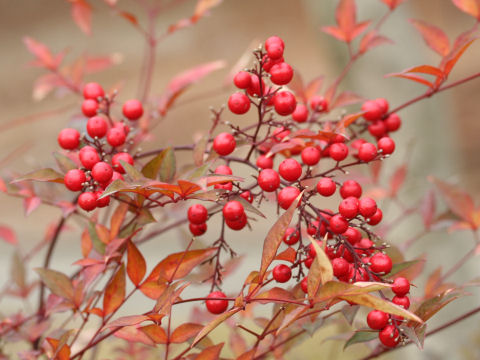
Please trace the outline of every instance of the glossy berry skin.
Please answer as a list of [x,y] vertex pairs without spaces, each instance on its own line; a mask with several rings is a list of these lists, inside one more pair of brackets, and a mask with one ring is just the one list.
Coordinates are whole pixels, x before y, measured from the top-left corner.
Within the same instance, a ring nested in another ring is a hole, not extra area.
[[257,177],[258,184],[263,191],[269,192],[273,192],[279,187],[280,183],[280,178],[278,174],[275,170],[271,169],[263,169],[259,174],[258,179]]
[[239,71],[235,76],[233,80],[234,83],[237,88],[242,89],[246,89],[250,86],[251,82],[251,74],[245,71]]
[[282,189],[278,194],[278,203],[281,208],[285,210],[287,210],[294,201],[298,196],[300,194],[300,190],[299,189],[295,187],[290,186]]
[[215,137],[213,144],[213,148],[219,155],[224,156],[228,155],[234,151],[236,146],[236,141],[233,135],[229,133],[224,132],[219,134]]
[[90,146],[86,146],[79,150],[79,157],[80,161],[84,167],[88,170],[92,169],[94,165],[100,161],[100,158],[98,153],[96,149]]
[[369,218],[375,214],[377,209],[377,205],[375,200],[371,198],[367,197],[365,198],[361,198],[359,201],[359,205],[358,209],[360,214],[366,219]]
[[104,189],[114,181],[117,180],[124,180],[123,176],[118,172],[117,171],[113,171],[113,173],[112,177],[108,182],[100,184],[100,186]]
[[361,233],[357,228],[349,227],[343,234],[343,235],[350,244],[354,245],[360,241],[362,237]]
[[124,130],[120,128],[116,127],[112,128],[110,128],[107,133],[107,141],[112,147],[116,147],[120,146],[124,144],[126,139],[126,135]]
[[341,202],[339,206],[339,211],[341,215],[347,219],[352,219],[357,216],[359,207],[359,202],[357,198],[352,196],[341,201]]
[[398,336],[399,338],[399,333],[397,329],[392,325],[387,325],[384,329],[379,332],[379,339],[384,346],[392,348],[397,346],[399,341]]
[[316,186],[317,192],[321,195],[326,197],[330,196],[334,194],[336,190],[336,185],[334,181],[330,178],[321,178],[318,182]]
[[230,96],[228,102],[228,106],[231,112],[238,115],[245,114],[250,108],[250,101],[248,97],[243,93],[239,92],[236,92]]
[[232,170],[229,166],[225,165],[219,165],[214,171],[215,174],[227,175],[231,175],[233,174]]
[[105,94],[103,88],[98,83],[92,82],[86,84],[83,89],[83,95],[85,99],[91,99],[96,100],[99,98],[103,98]]
[[353,180],[348,180],[344,182],[340,188],[340,194],[342,198],[346,198],[352,196],[359,198],[361,197],[362,192],[362,188],[359,183]]
[[113,174],[113,170],[111,166],[108,163],[104,162],[97,162],[93,167],[91,172],[93,179],[99,182],[100,183],[105,183],[109,181],[112,178]]
[[375,120],[375,121],[371,123],[368,127],[368,130],[371,135],[378,138],[379,137],[384,136],[387,130],[385,123],[381,120]]
[[279,43],[274,43],[276,44],[271,44],[268,49],[267,52],[268,57],[275,60],[276,59],[282,58],[284,50],[283,46]]
[[70,128],[66,128],[61,130],[59,134],[57,139],[59,144],[63,149],[70,150],[76,149],[79,146],[80,142],[80,134],[76,129]]
[[410,284],[409,280],[403,277],[397,277],[394,281],[393,283],[392,290],[397,296],[404,296],[409,293],[410,288]]
[[294,73],[292,68],[288,63],[282,62],[283,63],[276,64],[271,67],[270,72],[271,76],[270,79],[274,84],[279,85],[285,85],[289,83],[292,79]]
[[275,110],[279,115],[285,116],[289,115],[293,113],[296,107],[296,101],[295,97],[291,92],[287,91],[282,91],[277,93],[273,97],[273,102]]
[[308,119],[309,114],[308,109],[304,104],[297,104],[297,105],[293,113],[292,114],[292,119],[297,122],[299,123],[303,123],[307,121]]
[[99,107],[99,105],[97,101],[92,99],[87,99],[82,102],[82,107],[81,105],[82,112],[85,116],[90,117],[95,116]]
[[136,99],[132,99],[125,102],[122,108],[122,112],[125,117],[130,120],[133,121],[137,120],[143,115],[144,111],[142,103],[138,100]]
[[187,215],[189,222],[198,225],[206,222],[208,217],[208,212],[206,208],[201,204],[195,204],[191,206],[190,206],[187,212]]
[[387,131],[392,132],[397,131],[401,126],[401,120],[399,116],[397,114],[393,113],[394,114],[390,114],[384,121]]
[[251,74],[251,79],[249,87],[247,89],[248,94],[251,96],[260,96],[261,90],[262,88],[262,93],[265,93],[266,86],[262,78],[261,83],[261,87],[260,84],[259,77],[256,75]]
[[333,274],[338,278],[342,277],[348,274],[349,268],[349,264],[344,258],[338,257],[339,258],[334,258],[332,261]]
[[409,296],[400,296],[396,295],[392,300],[392,303],[401,306],[406,309],[409,309],[410,305],[410,301],[408,297]]
[[380,208],[377,208],[377,209],[374,215],[373,215],[369,218],[368,223],[369,224],[373,226],[376,225],[381,222],[382,218],[383,218],[383,214]]
[[261,169],[269,169],[273,168],[274,163],[272,157],[268,157],[265,155],[261,155],[257,158],[256,162],[256,166]]
[[306,293],[308,292],[308,277],[306,276],[301,282],[301,288],[305,294]]
[[370,328],[376,330],[381,330],[387,326],[389,318],[388,314],[382,311],[378,310],[371,310],[367,316],[367,323]]
[[374,100],[369,100],[362,104],[361,110],[364,112],[363,117],[368,121],[372,121],[379,120],[383,114],[383,110],[381,105]]
[[268,52],[268,50],[272,45],[275,46],[277,45],[283,48],[285,47],[283,39],[278,36],[272,36],[268,38],[267,38],[265,42],[265,48]]
[[288,245],[293,245],[297,243],[299,241],[300,237],[299,231],[295,228],[290,227],[286,229],[283,239],[283,242]]
[[91,211],[95,209],[96,208],[96,204],[97,198],[96,194],[92,192],[83,192],[78,198],[78,204],[83,210],[87,211]]
[[245,191],[241,193],[240,196],[241,197],[250,203],[252,203],[254,199],[253,195],[249,192],[251,191]]
[[128,153],[124,152],[122,152],[115,154],[112,158],[112,165],[115,170],[124,175],[125,171],[120,161],[122,161],[131,165],[135,164],[134,163],[134,160],[132,156]]
[[[208,311],[213,314],[220,314],[224,312],[228,307],[228,301],[226,300],[221,300],[215,299],[217,300],[209,300],[211,299],[205,301],[206,305]],[[223,292],[219,291],[215,291],[210,293],[207,297],[208,298],[226,298],[226,296]]]
[[207,224],[205,223],[196,224],[190,223],[189,225],[189,229],[193,236],[200,236],[204,234],[207,230]]
[[301,153],[301,157],[302,161],[305,165],[312,166],[316,165],[320,160],[321,156],[321,153],[319,149],[318,151],[318,148],[311,146],[307,146],[309,147],[304,148]]
[[228,201],[224,206],[222,211],[225,219],[231,221],[238,221],[244,216],[245,212],[243,205],[238,201],[234,200],[232,201]]
[[386,114],[387,113],[389,109],[389,105],[388,101],[384,98],[378,98],[374,100],[380,108],[381,110],[382,115]]
[[348,155],[349,151],[347,145],[346,145],[342,143],[333,143],[329,148],[329,154],[332,159],[336,161],[341,161],[345,159]]
[[382,273],[387,274],[391,271],[392,267],[392,262],[391,258],[387,255],[380,252],[373,255],[370,259],[370,270],[376,273]]
[[274,267],[272,273],[273,277],[276,281],[280,283],[284,283],[291,279],[291,270],[289,266],[282,264],[281,264]]
[[93,116],[88,120],[86,128],[87,130],[88,135],[93,138],[97,137],[99,138],[103,138],[106,134],[108,130],[108,125],[105,119],[100,116]]
[[313,111],[320,112],[324,112],[328,110],[328,103],[324,97],[319,95],[314,95],[316,96],[312,96],[309,102],[310,107]]
[[106,196],[100,199],[98,198],[104,193],[101,191],[96,191],[95,194],[97,198],[96,203],[96,207],[98,208],[102,208],[107,207],[110,203],[110,197],[108,196]]
[[67,188],[68,189],[72,191],[78,191],[82,190],[83,186],[82,184],[86,181],[86,177],[85,173],[81,170],[77,169],[72,169],[67,172],[64,177],[64,183]]
[[332,216],[329,223],[330,228],[333,233],[337,234],[341,234],[345,232],[348,228],[348,222],[344,217],[339,214]]
[[367,143],[362,144],[359,149],[358,152],[358,158],[363,161],[365,162],[369,162],[376,158],[377,154],[377,149],[374,144],[366,142]]
[[382,150],[382,154],[387,155],[391,154],[394,152],[395,148],[395,144],[394,140],[389,137],[383,137],[379,139],[377,143],[379,151],[380,150]]
[[246,226],[247,222],[247,218],[245,213],[244,212],[240,219],[235,220],[231,220],[225,219],[225,222],[226,224],[230,229],[238,231],[243,229]]
[[292,182],[298,180],[302,174],[302,168],[300,164],[297,160],[290,158],[289,158],[282,161],[279,166],[279,171],[278,171],[281,177],[288,181]]

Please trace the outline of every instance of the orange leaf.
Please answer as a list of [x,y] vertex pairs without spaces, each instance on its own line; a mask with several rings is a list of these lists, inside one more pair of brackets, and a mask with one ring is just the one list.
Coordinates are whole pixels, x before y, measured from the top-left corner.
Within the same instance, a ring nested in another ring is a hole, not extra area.
[[146,263],[144,257],[132,241],[128,241],[127,246],[127,273],[130,279],[135,286],[138,286],[142,280],[146,272]]
[[156,344],[142,329],[135,326],[127,326],[114,333],[114,336],[125,340],[131,342],[141,343],[146,345],[153,346]]
[[339,4],[337,7],[335,17],[336,15],[336,21],[339,27],[345,36],[345,41],[349,42],[353,40],[352,33],[354,31],[356,20],[356,8],[354,0],[340,0]]
[[90,4],[85,0],[70,0],[72,3],[71,14],[73,19],[79,28],[87,35],[91,35],[91,14],[92,10]]
[[398,77],[403,78],[417,82],[418,82],[425,85],[431,87],[429,88],[433,88],[434,86],[431,82],[418,75],[413,74],[409,73],[405,73],[401,72],[403,73],[393,73],[385,75],[385,77]]
[[367,33],[366,33],[364,37],[362,38],[359,46],[359,50],[361,54],[362,54],[380,45],[387,44],[392,44],[393,42],[392,40],[388,38],[381,35],[378,35],[376,31],[374,30],[373,30]]
[[222,349],[224,345],[224,343],[219,343],[221,344],[214,345],[206,348],[199,354],[195,357],[195,360],[217,360],[220,358],[220,354]]
[[56,339],[50,338],[47,337],[46,339],[49,344],[52,348],[54,355],[52,358],[54,360],[69,360],[71,352],[70,348],[68,344],[60,344],[60,341]]
[[[264,303],[271,303],[272,301],[281,303],[284,302],[283,300],[291,301],[296,300],[294,295],[290,292],[282,288],[276,287],[273,288],[268,290],[256,296],[255,299],[267,299]],[[260,303],[263,303],[261,300]],[[271,299],[275,299],[275,301],[273,300]]]
[[82,234],[81,239],[81,243],[82,255],[85,257],[87,257],[92,249],[93,246],[92,241],[89,234],[88,229],[85,229]]
[[165,344],[167,341],[167,336],[165,330],[160,326],[155,324],[151,324],[151,325],[144,326],[139,329],[146,334],[149,338],[157,344]]
[[232,316],[243,309],[239,308],[233,308],[216,317],[210,322],[205,326],[203,328],[197,335],[193,341],[193,342],[190,347],[193,347],[202,339],[207,335],[219,325]]
[[384,3],[392,10],[396,8],[398,6],[406,0],[380,0]]
[[438,77],[443,77],[444,75],[442,70],[436,67],[428,65],[419,65],[421,66],[417,66],[404,70],[403,73],[422,73],[432,75]]
[[276,260],[281,260],[290,262],[293,264],[295,261],[297,252],[291,247],[289,247],[281,253],[276,256],[275,259]]
[[53,55],[46,45],[37,41],[32,38],[28,37],[24,37],[23,41],[29,51],[36,57],[38,62],[34,64],[36,65],[43,66],[50,69],[54,69],[58,66],[61,61],[62,55],[55,57]]
[[147,320],[149,320],[149,317],[145,315],[134,315],[130,316],[127,316],[121,317],[111,322],[104,326],[104,329],[114,327],[120,327],[136,325],[141,323]]
[[462,11],[476,18],[476,19],[480,21],[480,1],[478,0],[453,0],[454,5]]
[[[310,299],[314,298],[316,295],[320,286],[325,284],[333,279],[333,270],[332,265],[328,257],[323,250],[319,245],[316,240],[309,236],[310,241],[316,252],[316,255],[310,267],[307,279],[307,283],[308,295]],[[327,241],[325,236],[324,243]]]
[[160,284],[156,281],[149,281],[141,284],[140,289],[144,295],[152,299],[157,300],[165,290],[167,286],[163,283]]
[[35,270],[38,274],[43,282],[51,291],[54,294],[65,299],[74,300],[74,293],[73,286],[70,279],[64,274],[57,271],[45,268],[36,268]]
[[192,323],[184,323],[177,327],[172,333],[170,339],[171,343],[182,343],[193,337],[197,335],[203,327],[203,325]]
[[110,232],[109,237],[110,241],[116,238],[122,225],[128,210],[128,204],[121,202],[116,209],[111,218],[110,223]]
[[445,33],[441,29],[437,27],[420,20],[410,19],[410,21],[421,34],[424,40],[429,47],[440,55],[445,56],[449,53],[450,47],[449,40]]
[[192,21],[198,21],[199,18],[203,16],[212,8],[219,5],[222,1],[223,0],[198,0],[195,9],[193,18],[195,18],[196,19]]
[[468,39],[463,40],[451,53],[442,60],[442,64],[444,69],[445,76],[447,76],[451,71],[456,63],[463,54],[468,48],[476,39],[477,38],[471,39],[466,38]]
[[138,21],[136,17],[136,16],[131,13],[123,11],[121,11],[117,14],[122,17],[128,21],[133,25],[136,27],[138,27]]
[[103,313],[104,317],[112,313],[118,309],[122,304],[124,300],[125,296],[125,268],[123,263],[107,286],[105,292],[103,302]]

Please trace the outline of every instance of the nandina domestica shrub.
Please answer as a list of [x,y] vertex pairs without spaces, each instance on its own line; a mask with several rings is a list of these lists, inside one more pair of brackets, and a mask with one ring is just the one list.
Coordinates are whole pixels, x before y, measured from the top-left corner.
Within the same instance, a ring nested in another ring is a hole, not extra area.
[[[233,358],[242,359],[295,358],[295,345],[334,324],[345,349],[359,343],[367,350],[356,358],[370,359],[414,343],[422,350],[426,338],[480,312],[478,306],[431,329],[428,321],[445,306],[465,294],[465,288],[479,284],[476,280],[457,285],[445,281],[478,252],[479,215],[469,194],[435,177],[429,177],[450,210],[445,214],[437,213],[433,191],[426,193],[420,205],[406,206],[397,196],[407,174],[403,165],[391,175],[381,172],[382,163],[397,153],[403,143],[396,144],[396,136],[403,129],[400,111],[432,96],[480,77],[478,72],[453,81],[449,77],[456,64],[476,39],[477,24],[461,33],[452,44],[440,28],[418,20],[411,21],[425,41],[441,58],[437,65],[418,65],[386,76],[408,79],[425,87],[422,93],[403,102],[383,97],[368,99],[347,89],[342,82],[354,64],[374,49],[390,42],[380,28],[404,1],[398,0],[377,1],[388,12],[378,21],[357,21],[356,8],[362,4],[353,0],[338,0],[334,24],[321,29],[348,46],[349,61],[335,80],[322,88],[322,76],[305,84],[301,79],[302,69],[289,62],[289,42],[274,34],[241,58],[228,80],[232,86],[224,98],[225,106],[211,108],[212,125],[190,144],[160,144],[148,152],[141,149],[155,138],[154,128],[167,116],[187,87],[221,66],[218,62],[203,64],[172,78],[162,96],[154,96],[151,85],[158,42],[164,37],[152,25],[165,9],[161,2],[138,1],[138,10],[147,13],[147,25],[122,8],[121,2],[107,1],[113,13],[129,21],[147,40],[146,59],[138,99],[124,96],[122,90],[83,76],[85,64],[64,65],[63,53],[55,54],[45,45],[27,36],[24,40],[37,65],[48,72],[39,83],[77,95],[76,113],[81,120],[65,126],[51,142],[56,164],[21,176],[6,175],[0,182],[3,193],[24,199],[28,214],[41,203],[63,211],[47,237],[29,253],[16,252],[11,282],[6,284],[1,293],[34,305],[1,314],[0,337],[19,346],[5,347],[4,353],[24,359],[65,359],[100,358],[99,350],[106,343],[114,343],[121,358],[208,359]],[[475,237],[475,245],[463,258],[430,275],[424,290],[415,287],[425,261],[421,254],[408,260],[403,253],[422,236],[442,226],[447,219],[451,230],[470,230]],[[83,228],[76,241],[81,249],[73,268],[63,269],[54,261],[59,237],[75,219]],[[180,229],[189,230],[188,240],[182,251],[168,253],[160,244],[156,262],[150,265],[144,244],[167,232],[174,243]],[[390,245],[388,239],[392,227],[413,213],[421,215],[425,229],[417,236],[407,236],[403,246]],[[197,0],[194,14],[168,27],[166,35],[195,24],[221,1]],[[73,20],[89,34],[92,6],[84,0],[71,2]],[[231,238],[234,231],[259,240],[259,246],[238,255]],[[473,0],[453,0],[457,8],[480,20],[480,2]],[[44,244],[48,250],[28,282],[24,273]],[[250,259],[247,271],[234,281],[232,275],[236,258]],[[17,237],[9,226],[2,226],[0,236],[15,246]],[[401,219],[388,219],[388,207],[399,206]],[[144,299],[124,313],[133,296]],[[267,232],[258,226],[260,220],[270,223]],[[179,153],[189,152],[189,160],[180,159]],[[47,182],[40,188],[32,182]],[[388,186],[382,185],[382,177],[387,178]]]

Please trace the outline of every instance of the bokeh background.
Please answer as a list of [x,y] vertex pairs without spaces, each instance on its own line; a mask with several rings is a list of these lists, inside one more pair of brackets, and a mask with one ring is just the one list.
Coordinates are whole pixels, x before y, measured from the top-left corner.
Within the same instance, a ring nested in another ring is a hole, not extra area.
[[[120,63],[89,80],[98,81],[107,88],[122,83],[120,98],[124,100],[136,95],[144,47],[142,36],[123,19],[117,16],[101,0],[93,1],[93,36],[85,36],[70,19],[70,4],[66,1],[36,0],[0,0],[0,41],[2,53],[0,71],[0,144],[1,174],[21,173],[53,165],[51,154],[57,147],[56,136],[78,113],[80,99],[68,94],[50,95],[39,102],[32,99],[32,84],[43,72],[28,65],[32,58],[22,43],[22,37],[27,35],[47,44],[53,51],[68,50],[67,61],[85,53],[96,55],[114,54]],[[162,42],[158,48],[151,94],[161,94],[171,76],[200,63],[221,59],[228,63],[226,68],[210,75],[188,91],[156,130],[154,140],[146,145],[145,149],[192,142],[193,136],[210,125],[209,105],[217,108],[225,103],[231,88],[220,88],[230,69],[253,41],[259,42],[274,33],[286,41],[286,60],[308,80],[322,73],[331,82],[348,60],[345,46],[320,31],[320,26],[333,24],[336,0],[244,0],[240,1],[226,0],[195,26],[179,31]],[[403,202],[413,204],[431,186],[426,179],[429,174],[459,184],[472,193],[477,201],[480,188],[480,135],[479,106],[480,81],[473,81],[417,104],[401,112],[403,128],[395,137],[399,151],[388,161],[387,174],[408,159],[409,178],[401,192]],[[422,86],[401,79],[385,78],[382,75],[420,64],[434,64],[440,59],[425,46],[421,37],[408,22],[409,18],[421,19],[441,27],[452,38],[473,25],[474,20],[457,9],[450,0],[411,0],[400,6],[384,26],[384,33],[396,43],[375,49],[357,63],[342,86],[368,97],[386,97],[394,107],[422,92]],[[420,353],[412,346],[387,355],[388,359],[479,359],[480,333],[477,316],[426,340],[426,349]],[[14,228],[20,241],[22,251],[26,251],[44,235],[45,226],[56,218],[59,211],[42,206],[25,219],[20,200],[0,194],[0,222]],[[410,249],[406,259],[427,253],[426,275],[439,266],[448,268],[471,247],[469,233],[458,232],[453,234],[432,233]],[[288,355],[288,359],[306,359],[323,358],[356,359],[363,350],[359,345],[343,353],[341,341],[324,341],[334,330],[319,332]],[[71,231],[63,235],[53,262],[54,268],[67,271],[80,254],[78,227],[73,222]],[[181,249],[186,236],[184,228],[144,245],[152,263],[172,250]],[[264,234],[275,217],[272,211],[266,221],[260,221],[253,236],[245,232],[234,235],[232,243],[237,252],[246,254],[261,246]],[[479,293],[473,290],[472,296],[455,301],[431,320],[431,329],[479,303]],[[453,81],[479,71],[480,47],[475,43],[463,57],[451,75]],[[162,29],[193,12],[195,0],[184,1],[158,19],[158,28]],[[357,0],[359,19],[379,19],[387,8],[378,0]],[[419,219],[413,219],[398,228],[388,241],[395,244],[410,238],[421,226]],[[0,284],[8,281],[13,247],[0,242]],[[226,291],[235,289],[247,270],[259,264],[256,250],[225,285]],[[479,275],[479,262],[475,259],[465,265],[453,280],[466,281]],[[138,16],[140,23],[145,20],[134,1],[119,0],[119,7]],[[18,308],[14,301],[7,298],[1,300],[3,314]],[[411,296],[421,295],[425,276],[417,281]],[[229,120],[244,124],[249,120],[228,115]],[[33,268],[41,263],[40,257],[27,266]],[[70,106],[68,110],[56,115],[55,110]],[[134,309],[142,303],[140,299],[129,308]],[[47,114],[53,110],[52,114],[40,117],[32,116],[40,113]],[[212,233],[205,241],[216,239]]]

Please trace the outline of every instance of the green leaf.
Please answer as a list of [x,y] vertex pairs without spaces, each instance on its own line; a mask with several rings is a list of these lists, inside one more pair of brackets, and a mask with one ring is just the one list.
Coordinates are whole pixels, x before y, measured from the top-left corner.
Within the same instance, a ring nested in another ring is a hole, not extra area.
[[204,155],[208,141],[208,135],[204,135],[195,145],[193,152],[194,165],[199,166],[203,165]]
[[266,216],[259,210],[249,202],[242,197],[240,196],[237,196],[233,197],[233,200],[239,201],[243,206],[245,210],[253,213],[261,217],[266,218]]
[[412,260],[414,261],[410,261],[394,264],[391,271],[390,272],[387,277],[390,278],[401,271],[411,267],[421,261],[425,261],[423,260]]
[[43,268],[37,268],[33,270],[35,270],[39,275],[43,283],[50,289],[52,293],[65,299],[71,300],[73,301],[74,297],[74,293],[73,286],[69,278],[64,274],[54,270]]
[[176,171],[176,162],[175,155],[173,149],[170,147],[162,151],[165,153],[164,158],[160,165],[159,174],[159,179],[164,182],[168,182],[172,181],[175,175]]
[[58,152],[54,152],[53,155],[61,171],[65,173],[73,169],[77,169],[78,167],[72,159],[71,159],[67,156],[63,154]]
[[344,346],[344,350],[348,347],[354,344],[366,342],[376,339],[378,336],[378,332],[374,331],[358,331],[353,334],[353,336],[348,339]]
[[[307,281],[308,296],[313,299],[317,293],[320,286],[325,284],[333,279],[333,270],[332,265],[328,257],[323,250],[313,238],[309,236],[310,241],[316,252],[316,255],[313,261],[308,274]],[[326,243],[326,238],[324,240]]]
[[120,162],[126,173],[133,181],[143,180],[144,178],[143,174],[130,164],[122,160],[120,160]]
[[95,228],[95,224],[93,222],[89,222],[88,229],[89,234],[92,241],[93,249],[94,247],[95,251],[101,255],[105,255],[106,244],[101,241],[99,237]]
[[64,183],[64,177],[65,176],[50,168],[44,168],[46,169],[37,170],[26,174],[12,181],[11,183],[15,183],[23,181],[34,181],[49,182]]

